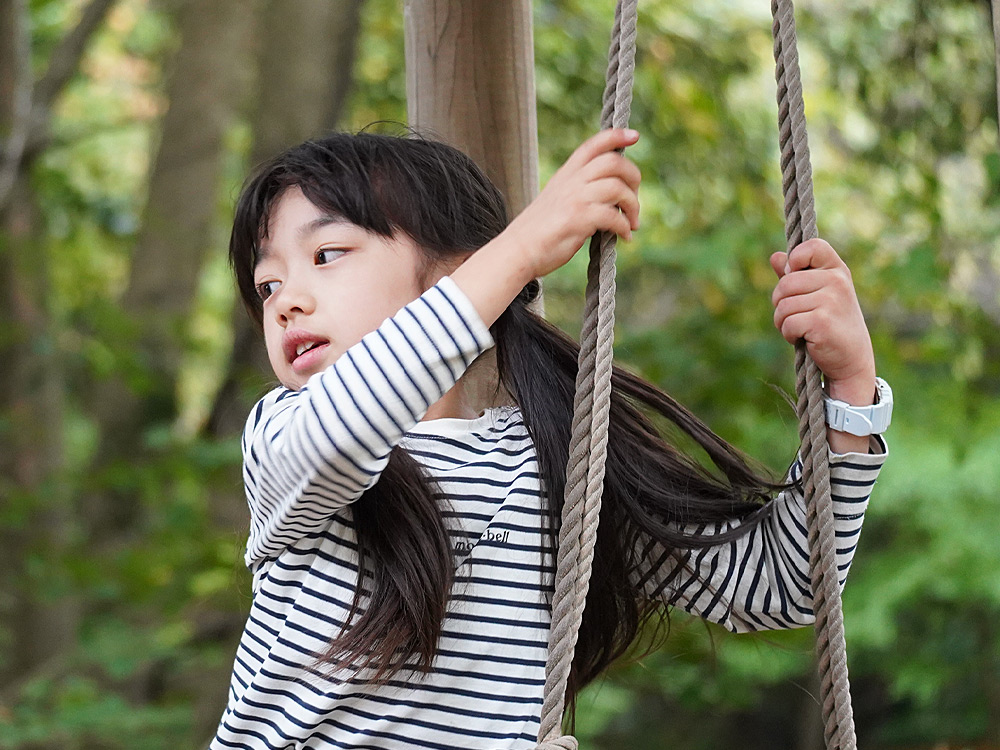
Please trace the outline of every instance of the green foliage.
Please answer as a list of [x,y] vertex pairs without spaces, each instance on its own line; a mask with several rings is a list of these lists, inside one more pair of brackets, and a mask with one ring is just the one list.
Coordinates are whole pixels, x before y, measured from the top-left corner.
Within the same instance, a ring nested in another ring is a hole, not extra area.
[[175,746],[176,738],[183,737],[188,723],[188,711],[182,704],[166,707],[131,705],[119,696],[109,692],[96,681],[78,676],[71,676],[61,681],[38,680],[23,691],[22,701],[15,707],[0,739],[0,748],[56,746],[68,748],[133,748],[137,750],[165,750]]
[[367,0],[362,7],[362,37],[357,50],[353,85],[345,115],[342,119],[342,127],[347,130],[358,130],[380,121],[407,122],[405,71],[403,40],[403,16],[399,2],[395,0]]

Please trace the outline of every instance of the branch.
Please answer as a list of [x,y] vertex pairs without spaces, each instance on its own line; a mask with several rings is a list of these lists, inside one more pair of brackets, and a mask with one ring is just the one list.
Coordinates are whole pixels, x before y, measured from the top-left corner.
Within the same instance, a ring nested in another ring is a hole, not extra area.
[[25,0],[13,0],[9,10],[10,38],[2,41],[9,44],[10,71],[6,71],[13,79],[11,117],[8,137],[0,149],[0,214],[5,207],[17,177],[30,130],[32,106],[32,79],[30,59],[30,33],[28,25],[28,11]]
[[92,0],[82,12],[78,23],[61,41],[52,54],[47,69],[34,88],[34,109],[44,113],[50,108],[53,102],[79,68],[79,64],[90,38],[103,21],[115,0]]
[[82,56],[91,37],[103,22],[115,0],[92,0],[84,9],[77,24],[65,36],[53,52],[45,73],[36,83],[32,83],[30,67],[30,38],[27,26],[27,11],[24,0],[14,0],[16,4],[13,40],[15,47],[16,97],[11,131],[0,156],[0,212],[6,207],[12,190],[26,162],[47,141],[52,104],[78,69]]
[[34,681],[54,679],[64,676],[69,672],[69,663],[64,652],[57,652],[52,655],[12,681],[0,688],[0,715],[8,707],[14,705],[18,700],[22,691]]

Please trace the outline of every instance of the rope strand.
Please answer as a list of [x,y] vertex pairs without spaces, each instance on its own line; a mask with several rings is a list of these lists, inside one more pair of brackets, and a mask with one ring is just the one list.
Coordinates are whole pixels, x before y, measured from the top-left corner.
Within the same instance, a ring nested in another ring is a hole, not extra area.
[[[567,472],[567,479],[560,531],[549,651],[546,668],[546,680],[538,742],[538,750],[577,749],[577,740],[569,735],[560,735],[566,690],[588,591],[603,492],[610,408],[615,292],[616,234],[600,232],[591,239],[588,278]],[[637,20],[637,0],[619,0],[616,9],[603,102],[601,127],[627,128],[631,104]]]
[[[810,574],[814,602],[817,662],[821,683],[821,698],[825,743],[829,750],[856,750],[856,740],[849,684],[839,577],[836,562],[836,543],[830,484],[822,374],[809,355],[804,342],[796,343],[796,387],[810,557]],[[812,180],[792,0],[772,0],[773,29],[783,192],[784,196],[787,248],[789,252],[800,243],[817,236]]]

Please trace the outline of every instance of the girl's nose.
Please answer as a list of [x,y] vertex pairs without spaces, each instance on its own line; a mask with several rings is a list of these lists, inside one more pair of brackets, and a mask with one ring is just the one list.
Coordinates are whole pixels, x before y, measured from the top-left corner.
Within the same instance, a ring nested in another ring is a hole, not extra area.
[[284,281],[279,289],[275,307],[275,314],[279,323],[285,326],[295,315],[311,314],[315,309],[315,297],[302,283],[291,283]]

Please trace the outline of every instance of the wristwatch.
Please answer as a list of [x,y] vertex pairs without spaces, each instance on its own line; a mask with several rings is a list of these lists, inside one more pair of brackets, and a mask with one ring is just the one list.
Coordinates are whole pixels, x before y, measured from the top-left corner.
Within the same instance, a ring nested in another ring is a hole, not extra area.
[[890,426],[893,401],[892,392],[889,386],[883,379],[876,377],[876,402],[869,406],[856,406],[826,396],[825,401],[826,422],[830,428],[858,436],[867,436],[873,434],[881,434]]

